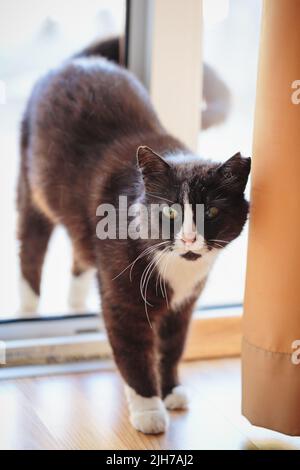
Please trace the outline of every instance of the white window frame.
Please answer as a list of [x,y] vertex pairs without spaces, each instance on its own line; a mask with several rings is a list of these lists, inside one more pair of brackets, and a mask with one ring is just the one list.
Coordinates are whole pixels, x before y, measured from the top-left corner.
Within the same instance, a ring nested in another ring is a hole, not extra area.
[[127,61],[129,69],[136,74],[148,89],[154,106],[162,122],[169,132],[184,142],[192,151],[196,151],[200,126],[200,114],[202,94],[202,30],[203,26],[202,9],[202,0],[190,0],[186,2],[179,0],[129,0],[128,5],[129,10],[128,15],[129,28]]

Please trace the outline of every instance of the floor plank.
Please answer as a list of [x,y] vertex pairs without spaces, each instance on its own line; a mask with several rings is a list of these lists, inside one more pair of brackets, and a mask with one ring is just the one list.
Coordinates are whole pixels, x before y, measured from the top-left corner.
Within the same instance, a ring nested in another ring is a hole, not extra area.
[[29,400],[24,396],[17,383],[8,383],[10,384],[0,385],[0,450],[11,449],[60,449],[61,447],[57,441],[37,415],[32,401]]
[[268,438],[268,445],[277,444],[279,439],[282,446],[291,446],[300,448],[300,439],[287,437],[251,426],[240,414],[239,359],[228,359],[185,363],[181,367],[183,380],[190,388],[191,402],[189,412],[172,412],[169,431],[164,435],[156,436],[146,436],[133,430],[129,423],[121,379],[113,368],[86,373],[21,379],[0,382],[0,422],[0,449],[7,449],[50,449],[165,449],[226,449],[263,448]]

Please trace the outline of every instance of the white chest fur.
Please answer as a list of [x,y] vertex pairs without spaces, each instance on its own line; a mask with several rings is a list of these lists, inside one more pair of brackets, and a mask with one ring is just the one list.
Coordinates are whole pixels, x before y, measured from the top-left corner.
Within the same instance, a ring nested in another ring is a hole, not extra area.
[[193,261],[187,260],[180,256],[173,253],[167,254],[158,260],[157,264],[157,268],[162,278],[165,279],[173,290],[173,295],[169,300],[171,308],[175,310],[183,304],[187,300],[192,297],[197,286],[208,274],[217,255],[217,250],[212,250],[197,260]]

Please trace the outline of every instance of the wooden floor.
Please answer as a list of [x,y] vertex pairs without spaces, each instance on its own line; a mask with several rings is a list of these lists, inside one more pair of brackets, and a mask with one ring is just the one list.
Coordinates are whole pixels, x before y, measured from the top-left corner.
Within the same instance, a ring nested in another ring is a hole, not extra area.
[[240,415],[240,361],[236,359],[184,363],[182,367],[183,382],[190,388],[191,402],[189,411],[172,413],[169,431],[165,435],[155,436],[146,436],[133,430],[129,424],[121,380],[112,367],[93,372],[77,374],[0,381],[0,449],[7,449],[188,449],[253,449],[279,445],[283,448],[300,448],[300,438],[289,438],[280,434],[253,427]]

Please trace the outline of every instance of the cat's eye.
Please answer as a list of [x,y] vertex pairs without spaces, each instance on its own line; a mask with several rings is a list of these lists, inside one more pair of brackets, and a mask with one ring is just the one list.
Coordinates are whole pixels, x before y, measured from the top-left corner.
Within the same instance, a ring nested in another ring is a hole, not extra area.
[[177,217],[178,213],[175,209],[169,206],[164,206],[162,211],[164,215],[168,218],[173,220],[174,219]]
[[216,207],[209,207],[206,212],[207,217],[210,219],[212,219],[216,217],[219,213],[219,209]]

